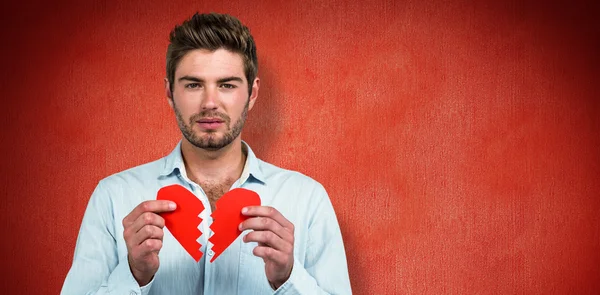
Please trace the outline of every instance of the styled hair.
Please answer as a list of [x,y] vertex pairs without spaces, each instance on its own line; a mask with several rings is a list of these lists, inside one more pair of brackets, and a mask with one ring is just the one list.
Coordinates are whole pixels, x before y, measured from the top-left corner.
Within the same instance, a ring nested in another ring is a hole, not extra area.
[[245,76],[248,82],[248,86],[249,96],[251,94],[253,82],[257,75],[258,69],[256,48],[254,40],[248,28],[240,22],[240,20],[230,15],[217,13],[203,14],[196,13],[190,19],[186,20],[180,25],[176,25],[170,34],[166,58],[166,72],[168,81],[172,92],[175,76],[175,72],[180,60],[184,57],[187,52],[197,49],[202,49],[213,51],[222,48],[241,55],[243,60]]

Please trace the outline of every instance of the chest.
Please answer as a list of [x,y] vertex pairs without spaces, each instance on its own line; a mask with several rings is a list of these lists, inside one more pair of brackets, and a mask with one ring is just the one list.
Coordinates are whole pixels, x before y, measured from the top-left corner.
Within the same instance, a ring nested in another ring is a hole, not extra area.
[[221,181],[204,181],[198,182],[201,187],[206,195],[209,201],[213,213],[215,209],[215,204],[220,198],[222,196],[229,191],[232,185],[234,184],[235,180],[231,179],[226,179]]

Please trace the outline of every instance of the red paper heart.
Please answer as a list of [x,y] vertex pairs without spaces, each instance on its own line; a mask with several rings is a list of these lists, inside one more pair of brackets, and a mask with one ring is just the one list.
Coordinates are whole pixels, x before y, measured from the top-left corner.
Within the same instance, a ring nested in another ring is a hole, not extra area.
[[199,215],[205,208],[200,200],[192,193],[181,185],[171,185],[162,188],[158,191],[157,200],[169,200],[174,202],[178,205],[175,211],[162,213],[160,214],[165,220],[165,225],[171,233],[189,254],[198,262],[203,254],[200,250],[200,245],[197,241],[201,234],[201,232],[198,227],[202,220]]
[[214,255],[209,262],[213,262],[242,232],[238,228],[240,223],[249,218],[249,216],[242,215],[241,210],[247,206],[260,206],[261,202],[260,198],[256,192],[241,188],[237,188],[230,191],[222,196],[216,203],[216,210],[211,214],[213,221],[210,227],[214,234],[208,240],[213,244],[212,249]]

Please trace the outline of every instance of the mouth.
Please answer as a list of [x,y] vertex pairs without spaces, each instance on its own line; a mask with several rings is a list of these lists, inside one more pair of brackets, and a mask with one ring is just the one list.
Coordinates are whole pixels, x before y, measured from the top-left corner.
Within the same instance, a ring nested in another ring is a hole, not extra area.
[[208,124],[215,123],[223,123],[224,121],[222,119],[218,118],[203,118],[196,121],[199,123],[210,123]]
[[225,121],[219,118],[203,118],[196,121],[202,128],[207,129],[215,129],[221,126],[224,122]]

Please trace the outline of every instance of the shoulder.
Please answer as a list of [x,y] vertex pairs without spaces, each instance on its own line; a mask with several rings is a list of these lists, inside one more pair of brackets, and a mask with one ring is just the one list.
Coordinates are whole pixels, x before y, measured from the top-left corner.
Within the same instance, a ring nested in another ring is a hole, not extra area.
[[110,214],[122,218],[140,203],[146,200],[154,199],[161,184],[160,175],[164,168],[164,158],[118,172],[100,180],[90,199],[90,205],[106,210],[106,214]]
[[269,182],[280,182],[293,183],[299,185],[306,188],[316,188],[323,189],[323,186],[319,182],[312,178],[300,172],[279,167],[273,164],[258,159],[261,171],[265,179]]
[[313,211],[317,207],[323,202],[329,202],[329,197],[324,187],[321,183],[309,176],[297,171],[282,168],[267,162],[260,160],[259,166],[268,192],[273,197],[272,201],[282,207],[291,206],[295,210],[299,210],[299,208],[305,208],[309,211]]
[[106,177],[99,182],[105,185],[123,184],[127,183],[131,184],[150,181],[158,179],[165,166],[165,157],[157,160],[143,164],[118,172]]
[[114,192],[117,190],[121,191],[126,188],[142,188],[147,187],[151,184],[157,183],[165,167],[165,157],[157,160],[143,164],[118,172],[106,177],[99,182],[98,186]]

